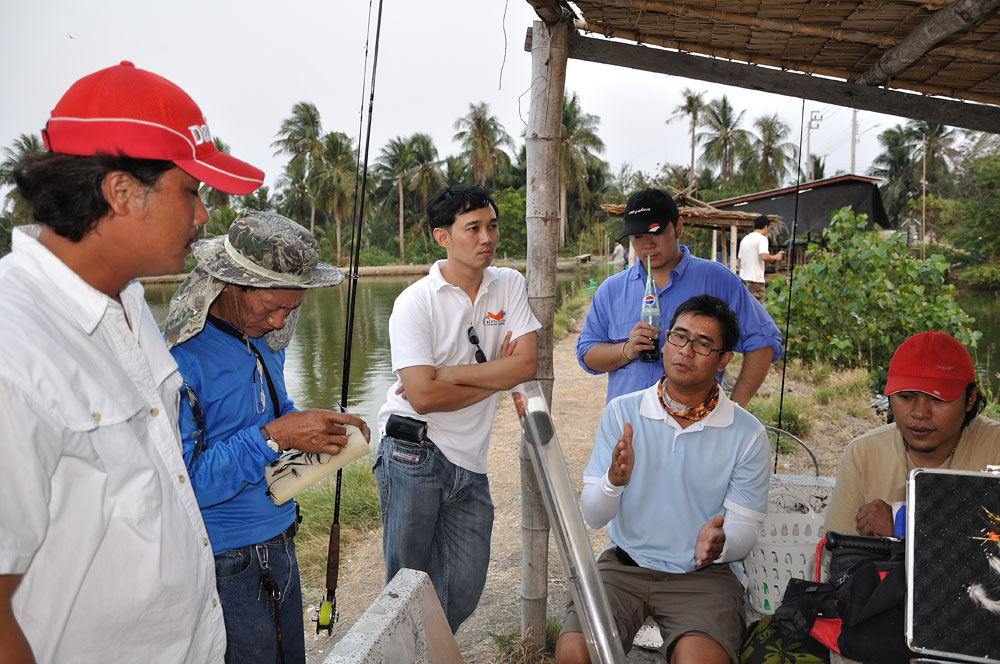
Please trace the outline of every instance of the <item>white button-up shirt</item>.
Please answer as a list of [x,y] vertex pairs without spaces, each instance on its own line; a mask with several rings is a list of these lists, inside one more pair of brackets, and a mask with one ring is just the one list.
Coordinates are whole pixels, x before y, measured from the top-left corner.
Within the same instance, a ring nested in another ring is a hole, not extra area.
[[0,574],[24,575],[13,599],[13,611],[39,662],[222,662],[226,645],[225,628],[216,590],[213,555],[183,461],[177,423],[181,378],[144,301],[142,287],[133,281],[120,293],[121,305],[93,288],[34,239],[38,227],[14,230],[13,252],[0,261],[0,454],[7,472],[0,484]]

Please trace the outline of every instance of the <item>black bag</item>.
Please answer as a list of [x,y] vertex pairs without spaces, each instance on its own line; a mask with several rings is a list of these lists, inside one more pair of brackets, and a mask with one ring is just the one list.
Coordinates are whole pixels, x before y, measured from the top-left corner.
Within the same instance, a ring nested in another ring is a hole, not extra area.
[[869,664],[895,664],[908,661],[913,654],[905,645],[905,611],[906,589],[905,566],[905,546],[903,542],[871,537],[840,538],[843,544],[838,547],[838,537],[827,536],[833,542],[831,566],[831,577],[842,626],[838,642],[842,656]]

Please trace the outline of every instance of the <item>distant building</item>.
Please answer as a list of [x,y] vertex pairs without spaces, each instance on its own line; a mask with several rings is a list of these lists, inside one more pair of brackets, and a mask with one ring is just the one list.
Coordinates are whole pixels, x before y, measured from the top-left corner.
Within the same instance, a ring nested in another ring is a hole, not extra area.
[[879,179],[856,175],[840,175],[802,184],[798,191],[798,207],[796,211],[796,187],[792,186],[711,202],[712,207],[723,210],[780,216],[783,226],[782,233],[791,233],[794,219],[797,237],[810,241],[818,240],[817,236],[829,225],[831,213],[849,204],[856,214],[867,214],[870,222],[888,230],[890,225],[877,184]]

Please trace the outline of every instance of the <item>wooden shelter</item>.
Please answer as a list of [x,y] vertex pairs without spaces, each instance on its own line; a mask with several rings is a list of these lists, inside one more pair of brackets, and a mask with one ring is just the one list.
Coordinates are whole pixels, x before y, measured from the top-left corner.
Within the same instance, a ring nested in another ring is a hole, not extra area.
[[[528,31],[524,49],[531,51],[531,99],[526,136],[527,170],[528,300],[539,322],[537,379],[551,403],[552,375],[552,326],[554,314],[560,124],[567,60],[578,59],[744,88],[981,131],[1000,132],[1000,0],[798,0],[719,1],[688,0],[527,0],[539,18]],[[548,527],[527,451],[522,444],[522,539],[521,630],[538,644],[545,632]]]

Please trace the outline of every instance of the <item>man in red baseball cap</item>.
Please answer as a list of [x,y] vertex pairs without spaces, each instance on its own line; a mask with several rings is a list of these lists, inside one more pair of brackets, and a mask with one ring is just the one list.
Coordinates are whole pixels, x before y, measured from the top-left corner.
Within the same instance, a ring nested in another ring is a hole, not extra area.
[[914,468],[949,468],[965,470],[982,470],[987,464],[1000,464],[1000,423],[978,415],[986,404],[977,385],[973,362],[967,350],[951,335],[933,330],[912,335],[898,347],[890,363],[885,392],[889,399],[894,421],[857,438],[849,444],[842,459],[833,496],[826,517],[826,530],[850,534],[892,536],[894,532],[894,511],[904,502],[907,474]]
[[14,229],[12,253],[0,261],[0,455],[10,471],[0,486],[0,658],[18,662],[93,661],[222,662],[226,648],[225,627],[216,589],[212,550],[183,461],[177,423],[181,379],[143,297],[137,277],[182,271],[198,226],[209,218],[198,192],[201,182],[231,194],[248,194],[262,184],[263,172],[216,149],[203,114],[187,94],[168,80],[124,62],[77,80],[55,106],[43,134],[48,153],[26,157],[15,169],[16,184],[38,224]]

